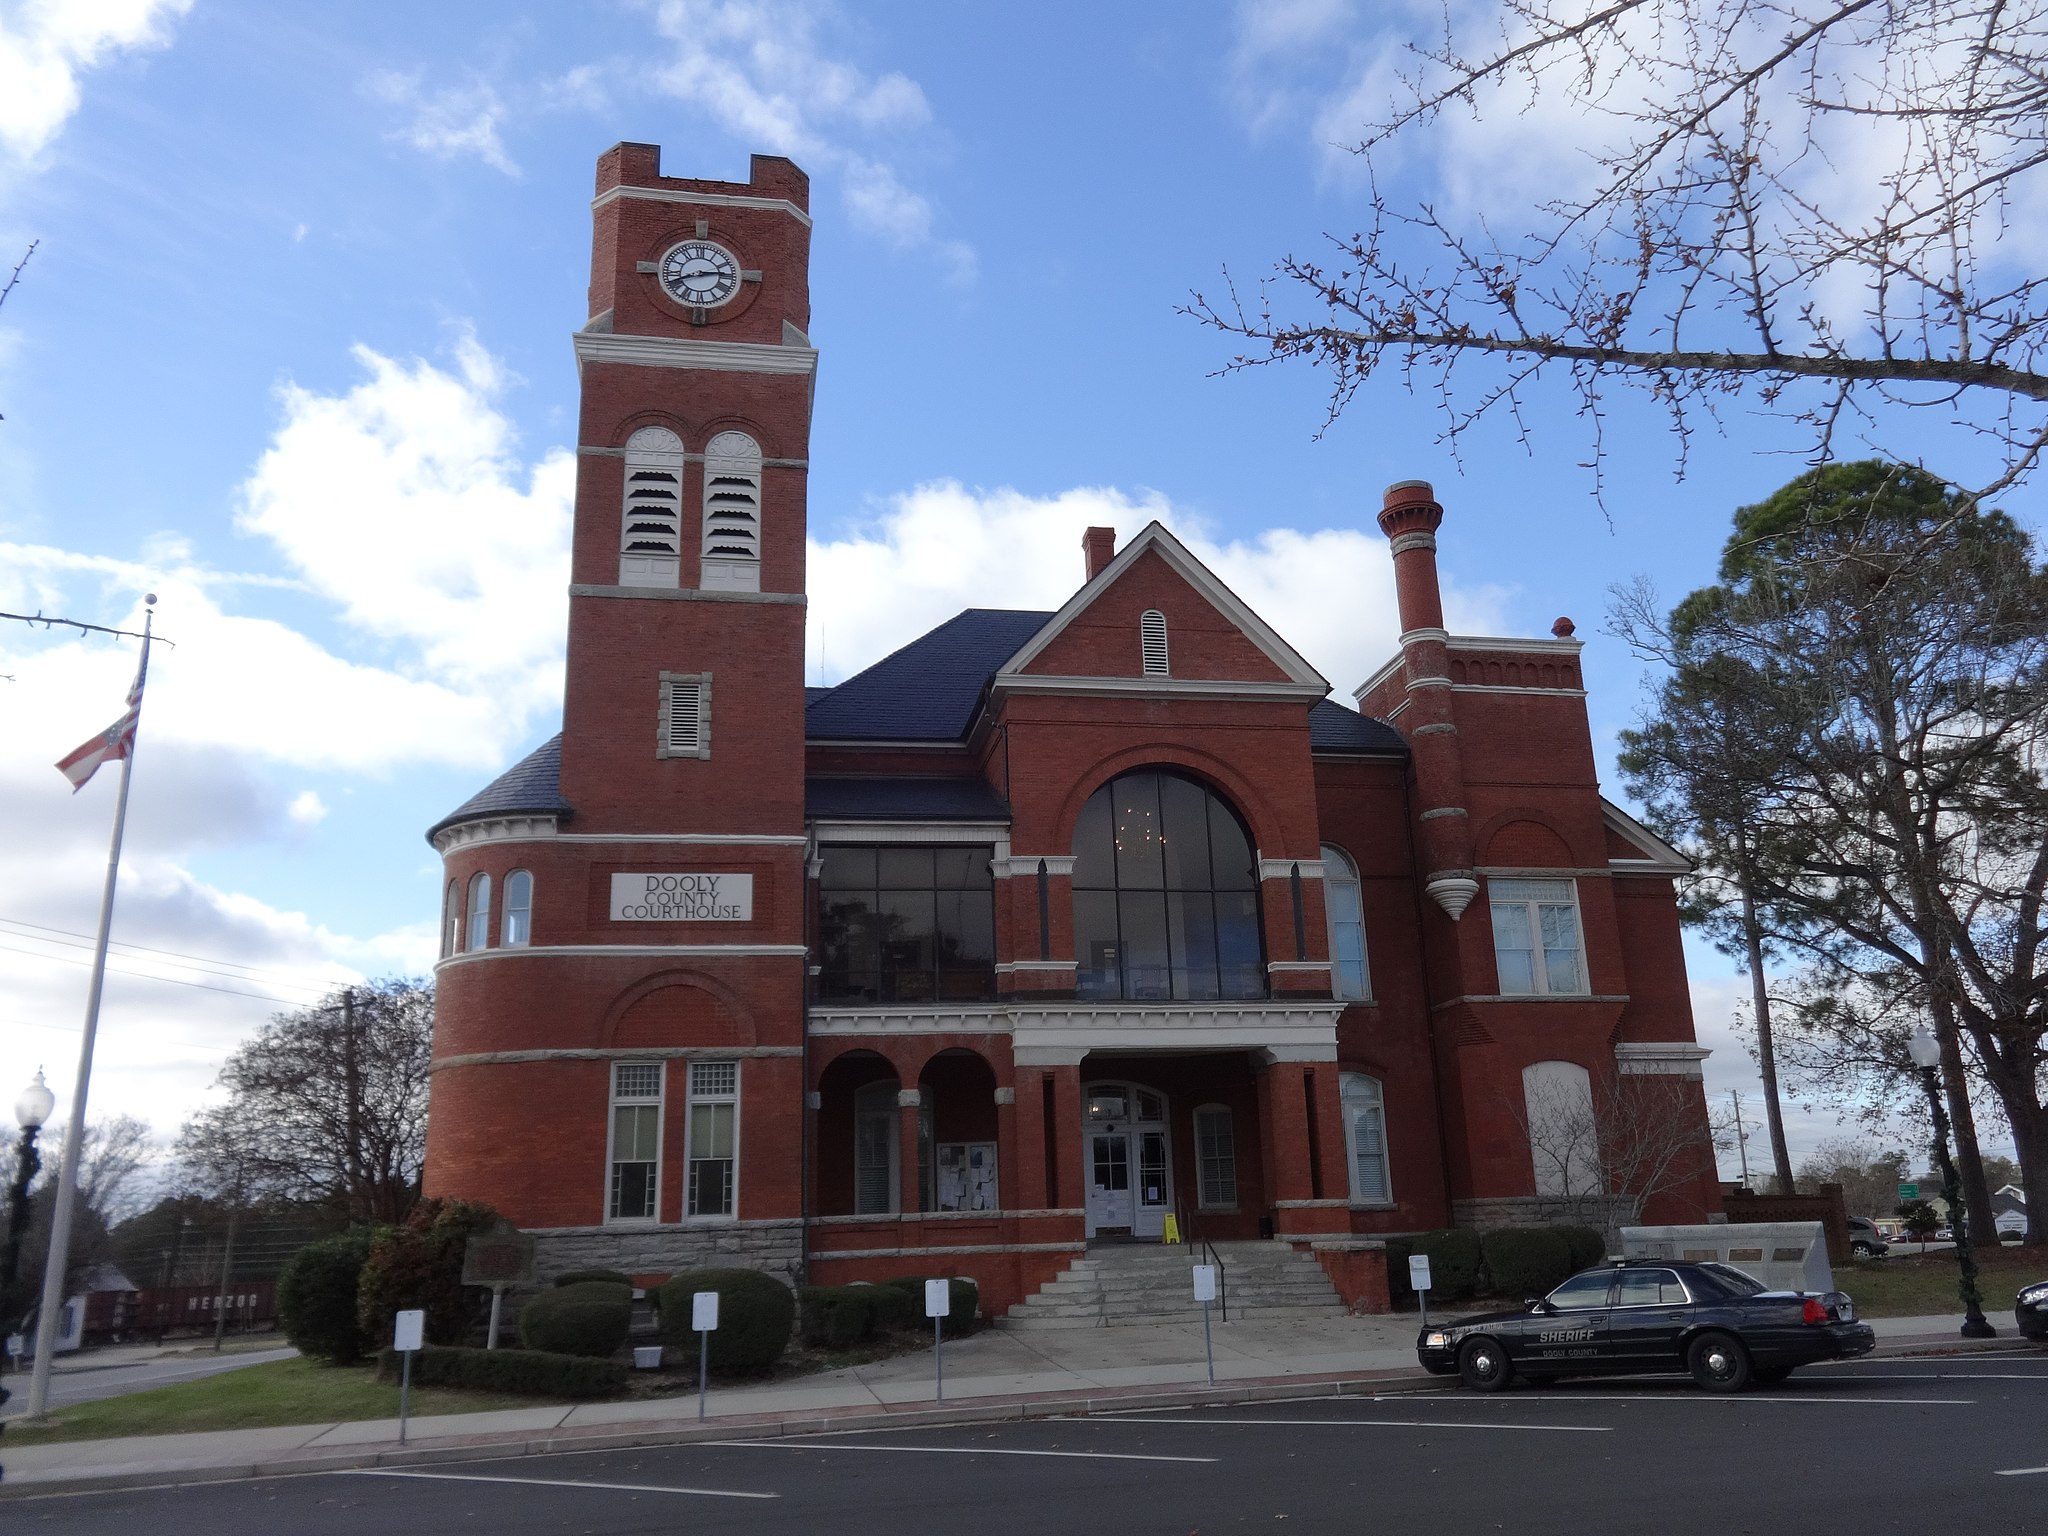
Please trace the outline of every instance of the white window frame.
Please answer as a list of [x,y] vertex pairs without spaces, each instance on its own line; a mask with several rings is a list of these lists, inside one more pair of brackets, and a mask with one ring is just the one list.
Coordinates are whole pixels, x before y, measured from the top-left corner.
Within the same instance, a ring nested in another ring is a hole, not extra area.
[[[607,1156],[605,1164],[603,1200],[604,1222],[608,1225],[646,1226],[659,1223],[662,1189],[662,1149],[665,1143],[666,1064],[662,1061],[628,1060],[611,1062],[607,1108]],[[645,1108],[651,1103],[655,1110],[655,1152],[653,1163],[651,1211],[643,1216],[620,1216],[615,1213],[617,1170],[621,1162],[617,1155],[617,1124],[619,1108]],[[643,1092],[622,1093],[619,1086],[627,1070],[651,1069],[654,1073],[655,1091],[651,1096]]]
[[[687,759],[708,760],[711,756],[711,719],[712,673],[680,673],[664,671],[659,674],[659,687],[656,754],[658,759]],[[671,743],[670,720],[672,707],[681,690],[695,688],[697,708],[697,728],[694,746]]]
[[[532,916],[533,876],[529,870],[516,869],[509,872],[505,878],[500,926],[500,947],[529,947],[532,940]],[[524,900],[519,900],[518,893],[522,881],[524,885]]]
[[[706,591],[759,592],[763,526],[763,461],[760,447],[753,438],[739,431],[721,431],[706,444],[703,465],[700,587]],[[744,504],[751,498],[751,528],[745,527]],[[744,545],[750,553],[737,553],[736,545]]]
[[[1347,1170],[1351,1206],[1365,1208],[1389,1208],[1395,1205],[1392,1189],[1391,1164],[1388,1146],[1384,1083],[1369,1073],[1346,1071],[1339,1073],[1340,1093],[1347,1152]],[[1377,1144],[1373,1150],[1379,1162],[1381,1191],[1377,1196],[1364,1192],[1359,1174],[1361,1146],[1366,1125],[1370,1125]]]
[[[642,427],[629,437],[625,449],[621,503],[621,531],[619,585],[626,587],[676,588],[680,586],[682,535],[682,496],[685,456],[683,441],[673,432],[663,427]],[[628,552],[636,537],[628,531],[637,517],[673,520],[667,539],[670,553],[661,554],[648,551]],[[673,498],[650,481],[649,494],[653,499],[635,503],[635,476],[642,473],[672,476]]]
[[465,916],[461,882],[451,877],[447,884],[444,910],[443,933],[443,957],[461,952],[465,930]]
[[[1372,991],[1369,950],[1364,921],[1361,881],[1355,863],[1345,851],[1333,845],[1325,844],[1320,847],[1323,865],[1323,889],[1333,998],[1345,1001],[1372,1001]],[[1357,911],[1358,948],[1357,965],[1359,980],[1357,990],[1349,990],[1344,979],[1346,963],[1341,956],[1337,895],[1347,887]]]
[[1140,619],[1141,661],[1143,674],[1147,676],[1170,676],[1170,662],[1167,620],[1163,613],[1155,609],[1144,612]]
[[[712,1060],[691,1059],[686,1067],[686,1118],[682,1159],[684,1220],[701,1222],[730,1222],[738,1219],[741,1128],[740,1062],[732,1059]],[[699,1107],[721,1107],[730,1105],[731,1121],[730,1179],[728,1210],[704,1212],[692,1210],[695,1183],[692,1173],[695,1128]],[[698,1085],[700,1071],[714,1067],[731,1067],[731,1092],[702,1091]]]
[[[1591,994],[1584,931],[1574,878],[1489,878],[1488,889],[1498,980],[1502,996],[1583,996]],[[1564,908],[1570,913],[1579,974],[1575,986],[1552,986],[1543,938],[1542,917],[1544,908]],[[1520,908],[1531,942],[1532,991],[1512,991],[1503,972],[1500,915],[1503,908]]]
[[[1239,1208],[1238,1158],[1235,1137],[1234,1113],[1228,1105],[1211,1103],[1197,1106],[1193,1112],[1193,1139],[1196,1164],[1198,1209],[1208,1211],[1231,1211]],[[1220,1117],[1229,1140],[1230,1156],[1228,1199],[1214,1199],[1211,1195],[1210,1168],[1203,1144],[1203,1119]]]
[[473,952],[490,947],[491,877],[487,872],[476,872],[470,879],[467,886],[466,921],[466,949]]
[[[899,1086],[894,1078],[884,1078],[857,1088],[853,1096],[854,1140],[854,1214],[883,1216],[900,1214],[901,1193],[900,1176],[901,1135]],[[881,1209],[870,1211],[861,1209],[862,1143],[862,1122],[869,1117],[886,1120],[888,1131],[884,1161],[887,1181],[885,1205]]]

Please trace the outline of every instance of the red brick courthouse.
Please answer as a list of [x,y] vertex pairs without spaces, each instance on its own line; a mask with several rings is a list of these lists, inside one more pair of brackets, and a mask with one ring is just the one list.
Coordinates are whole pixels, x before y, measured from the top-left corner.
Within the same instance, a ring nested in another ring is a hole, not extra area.
[[[1421,481],[1391,486],[1379,514],[1398,581],[1401,650],[1344,702],[1288,642],[1155,523],[1119,550],[1109,529],[1088,531],[1072,597],[1055,613],[972,608],[832,689],[804,688],[806,481],[817,356],[810,339],[808,178],[787,159],[756,157],[747,184],[664,177],[656,147],[626,143],[599,160],[588,324],[574,336],[582,396],[563,732],[431,829],[447,877],[427,1191],[487,1200],[541,1237],[544,1269],[600,1262],[645,1275],[736,1261],[823,1283],[915,1272],[973,1275],[997,1311],[1054,1277],[1096,1237],[1280,1238],[1314,1250],[1353,1300],[1370,1301],[1371,1235],[1539,1219],[1567,1173],[1531,1152],[1534,1107],[1671,1088],[1707,1138],[1673,891],[1683,860],[1599,794],[1576,639],[1463,637],[1445,632],[1435,567],[1442,508]],[[1719,1207],[1711,1154],[1694,1182],[1653,1202],[1652,1219],[1699,1220]]]

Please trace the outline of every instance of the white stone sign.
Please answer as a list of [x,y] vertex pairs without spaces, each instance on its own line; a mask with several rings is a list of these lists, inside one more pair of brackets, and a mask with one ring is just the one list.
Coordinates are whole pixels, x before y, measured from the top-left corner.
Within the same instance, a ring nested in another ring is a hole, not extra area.
[[747,921],[752,919],[752,874],[673,872],[637,872],[612,874],[610,915],[613,921]]

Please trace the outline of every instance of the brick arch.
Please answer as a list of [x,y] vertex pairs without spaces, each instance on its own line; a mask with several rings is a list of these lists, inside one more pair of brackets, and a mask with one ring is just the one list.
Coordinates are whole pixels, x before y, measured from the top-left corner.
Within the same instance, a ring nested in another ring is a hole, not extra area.
[[1082,773],[1060,807],[1056,825],[1056,847],[1062,852],[1070,851],[1079,813],[1093,793],[1121,773],[1148,768],[1180,769],[1229,801],[1250,830],[1255,856],[1279,856],[1266,852],[1287,846],[1277,820],[1255,788],[1229,764],[1211,754],[1177,744],[1155,743],[1120,751],[1097,761]]
[[753,1018],[736,993],[717,979],[691,970],[677,969],[650,976],[622,991],[609,1006],[599,1029],[600,1045],[605,1048],[677,1046],[748,1046],[757,1042]]
[[823,1090],[825,1077],[835,1065],[864,1058],[881,1062],[889,1068],[900,1086],[915,1086],[925,1061],[935,1050],[927,1044],[910,1038],[882,1038],[850,1043],[822,1059],[814,1059],[812,1089]]
[[685,452],[701,452],[703,439],[692,442],[694,435],[689,423],[674,413],[652,408],[635,411],[621,418],[611,431],[609,447],[622,450],[634,432],[646,427],[661,427],[675,433],[682,443]]
[[764,460],[788,456],[771,428],[765,423],[753,418],[740,415],[728,414],[705,419],[700,425],[703,437],[696,450],[702,452],[702,446],[723,431],[737,431],[753,439],[760,447]]
[[1497,867],[1562,868],[1575,867],[1578,862],[1571,850],[1570,841],[1554,817],[1532,808],[1515,808],[1488,819],[1480,828],[1474,843],[1481,849],[1481,863]]

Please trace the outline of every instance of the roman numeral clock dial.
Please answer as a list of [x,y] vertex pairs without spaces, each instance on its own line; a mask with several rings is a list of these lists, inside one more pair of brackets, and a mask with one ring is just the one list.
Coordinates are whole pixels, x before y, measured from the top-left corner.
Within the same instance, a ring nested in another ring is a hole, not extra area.
[[717,243],[696,238],[674,246],[661,258],[658,271],[659,280],[667,295],[681,304],[702,308],[712,308],[728,302],[739,290],[742,271],[733,253]]

